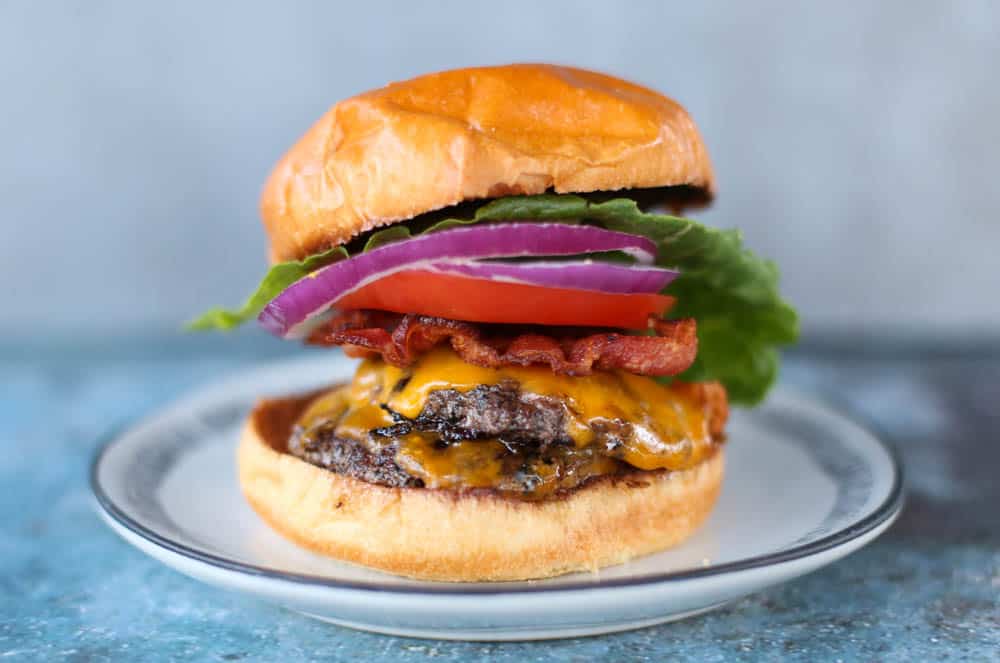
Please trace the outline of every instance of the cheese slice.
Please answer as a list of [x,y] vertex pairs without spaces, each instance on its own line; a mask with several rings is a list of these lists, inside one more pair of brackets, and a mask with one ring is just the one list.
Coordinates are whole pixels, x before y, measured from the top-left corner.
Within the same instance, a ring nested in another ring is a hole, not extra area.
[[[550,398],[565,404],[567,434],[579,450],[595,451],[643,470],[667,469],[676,470],[691,468],[713,452],[715,443],[709,432],[704,405],[692,399],[690,390],[664,385],[652,379],[621,372],[601,372],[578,377],[553,374],[547,367],[521,367],[485,368],[466,363],[447,347],[440,347],[422,356],[413,366],[397,368],[380,360],[366,360],[359,368],[351,385],[328,393],[316,400],[299,422],[306,429],[320,420],[338,419],[336,435],[375,444],[387,443],[385,438],[375,439],[367,431],[394,424],[388,409],[412,420],[419,415],[431,392],[447,389],[466,392],[480,385],[514,384],[523,393]],[[432,433],[412,433],[393,441],[398,445],[397,462],[410,473],[425,479],[425,483],[447,487],[464,484],[475,486],[491,485],[503,470],[499,459],[504,447],[495,441],[468,441],[447,446],[440,444]],[[593,449],[608,438],[598,432],[611,424],[624,433],[614,449]],[[602,469],[609,469],[608,463],[598,463]]]

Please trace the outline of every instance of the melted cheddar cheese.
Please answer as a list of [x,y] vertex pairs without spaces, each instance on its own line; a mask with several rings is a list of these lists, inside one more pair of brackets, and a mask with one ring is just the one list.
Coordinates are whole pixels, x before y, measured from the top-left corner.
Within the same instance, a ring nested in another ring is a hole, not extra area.
[[[587,476],[621,472],[623,464],[644,470],[680,470],[694,466],[715,450],[703,405],[692,400],[687,391],[660,384],[652,379],[619,372],[600,372],[584,377],[558,376],[545,367],[483,368],[466,363],[444,346],[424,355],[410,368],[398,368],[377,360],[366,360],[359,368],[351,385],[333,390],[317,398],[298,420],[299,429],[306,431],[320,423],[336,421],[336,436],[364,442],[372,451],[386,444],[396,444],[396,464],[431,488],[486,487],[504,489],[514,474],[521,485],[534,485],[545,493]],[[448,389],[466,393],[479,385],[515,384],[521,393],[550,398],[564,405],[566,431],[574,446],[547,451],[544,457],[514,457],[498,440],[468,440],[444,445],[434,433],[410,433],[394,438],[370,435],[369,431],[394,425],[390,410],[411,420],[419,416],[431,392]],[[615,443],[610,445],[607,430],[613,430]]]

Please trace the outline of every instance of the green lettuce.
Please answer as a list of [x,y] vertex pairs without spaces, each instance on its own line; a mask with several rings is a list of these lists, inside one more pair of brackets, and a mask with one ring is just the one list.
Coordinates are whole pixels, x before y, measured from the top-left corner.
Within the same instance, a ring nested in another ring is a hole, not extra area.
[[212,308],[193,320],[187,323],[186,328],[193,331],[202,330],[230,330],[257,316],[267,304],[291,284],[320,268],[349,256],[348,251],[341,245],[327,251],[309,256],[299,261],[284,262],[273,265],[262,280],[253,294],[249,296],[242,306],[237,309]]
[[682,377],[688,380],[717,380],[723,383],[734,402],[750,405],[757,403],[763,398],[777,377],[779,365],[778,346],[795,343],[798,337],[798,318],[796,312],[779,294],[779,272],[773,262],[760,259],[744,247],[739,231],[715,229],[681,217],[643,212],[632,199],[618,198],[602,202],[591,202],[577,195],[548,195],[502,199],[489,203],[478,211],[483,217],[497,219],[526,218],[544,220],[582,219],[612,230],[647,236],[658,244],[657,265],[679,269],[682,274],[663,291],[678,299],[670,314],[674,317],[694,317],[698,324],[699,351],[695,363]]
[[[678,299],[671,316],[696,318],[698,325],[699,351],[694,365],[680,377],[689,380],[718,380],[725,385],[734,403],[755,404],[763,398],[777,376],[779,364],[778,347],[795,342],[798,336],[797,312],[779,295],[779,273],[773,262],[760,259],[744,247],[739,231],[715,229],[678,216],[642,212],[635,201],[621,197],[598,203],[576,195],[548,194],[502,198],[481,205],[469,219],[445,219],[416,230],[403,223],[370,234],[361,252],[423,233],[479,222],[525,219],[565,222],[584,222],[615,230],[648,237],[658,244],[657,265],[678,269],[682,274],[663,291]],[[281,290],[311,271],[349,255],[347,250],[340,247],[302,260],[274,265],[251,297],[236,311],[213,309],[188,325],[195,329],[229,329],[253,317]]]

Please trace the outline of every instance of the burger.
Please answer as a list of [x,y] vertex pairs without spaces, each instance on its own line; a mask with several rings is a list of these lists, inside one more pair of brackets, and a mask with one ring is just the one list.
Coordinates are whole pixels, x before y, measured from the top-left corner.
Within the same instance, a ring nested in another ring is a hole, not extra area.
[[247,419],[238,450],[238,477],[248,503],[275,531],[300,545],[333,558],[400,575],[443,581],[495,581],[541,578],[612,565],[668,548],[688,538],[709,516],[721,488],[729,403],[751,405],[762,400],[778,371],[778,348],[797,338],[797,314],[779,295],[777,269],[744,248],[738,232],[715,229],[678,215],[712,200],[716,186],[705,144],[685,108],[655,91],[611,76],[570,67],[525,64],[446,71],[388,85],[337,103],[281,158],[265,184],[260,205],[273,263],[254,294],[237,310],[212,309],[190,324],[194,329],[229,329],[253,318],[278,337],[336,349],[360,360],[350,383],[259,401]]

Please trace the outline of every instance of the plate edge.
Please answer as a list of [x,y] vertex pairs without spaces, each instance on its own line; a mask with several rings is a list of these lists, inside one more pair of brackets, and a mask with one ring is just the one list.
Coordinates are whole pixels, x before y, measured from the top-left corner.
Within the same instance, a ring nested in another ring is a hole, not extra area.
[[[846,420],[866,433],[887,454],[893,474],[893,483],[885,499],[866,516],[854,524],[811,542],[776,552],[712,566],[627,578],[615,578],[592,582],[582,581],[552,587],[539,585],[506,589],[479,587],[474,584],[458,584],[454,587],[393,587],[371,582],[332,580],[326,577],[293,573],[239,562],[178,543],[160,535],[133,519],[116,506],[100,485],[98,476],[102,460],[126,431],[162,412],[163,408],[115,426],[99,438],[88,472],[90,487],[100,509],[117,523],[134,534],[164,549],[214,567],[258,577],[313,586],[320,586],[385,594],[426,595],[512,595],[542,592],[570,592],[623,587],[636,587],[722,575],[802,559],[831,550],[860,537],[897,516],[905,504],[904,472],[898,451],[873,429],[868,420],[857,416],[853,410],[820,395],[806,391],[784,388],[780,392],[794,399],[805,400]],[[166,407],[183,402],[183,397]]]

